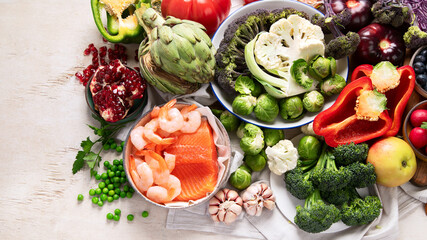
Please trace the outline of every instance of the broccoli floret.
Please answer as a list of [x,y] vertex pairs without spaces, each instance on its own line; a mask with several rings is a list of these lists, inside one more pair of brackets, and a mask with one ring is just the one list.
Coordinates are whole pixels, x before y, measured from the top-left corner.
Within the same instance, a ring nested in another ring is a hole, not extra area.
[[327,205],[321,198],[319,190],[316,189],[305,201],[304,208],[298,205],[296,208],[296,214],[294,220],[295,224],[301,229],[307,232],[314,233],[318,233],[329,229],[332,224],[340,220],[340,211],[333,205]]
[[321,155],[311,175],[311,179],[313,183],[319,190],[324,191],[332,191],[340,189],[346,187],[352,179],[352,174],[350,170],[344,167],[337,168],[334,157],[331,152],[330,152],[324,147],[322,151]]
[[412,27],[409,27],[407,33],[406,31],[403,37],[403,38],[406,47],[412,49],[416,49],[422,46],[427,44],[427,33],[423,31],[417,26],[411,26]]
[[350,183],[351,186],[358,188],[363,188],[376,183],[376,175],[374,166],[370,163],[365,164],[360,162],[356,162],[347,166],[348,170],[352,173],[352,179]]
[[307,14],[298,11],[290,8],[285,8],[271,11],[263,9],[258,9],[253,12],[249,13],[238,18],[233,21],[224,32],[224,37],[219,46],[215,55],[216,64],[215,79],[221,87],[228,93],[235,94],[234,88],[237,77],[241,75],[249,75],[250,72],[246,65],[244,54],[245,47],[259,32],[268,31],[271,25],[278,20],[293,14],[297,14],[306,18],[308,18]]
[[382,206],[380,201],[378,197],[374,196],[368,196],[362,199],[354,188],[350,191],[352,191],[352,197],[350,201],[343,204],[341,210],[341,219],[346,225],[351,226],[368,224],[369,223],[379,216]]
[[352,142],[348,144],[341,145],[333,149],[332,153],[335,158],[335,162],[339,165],[345,166],[355,162],[365,162],[365,161],[367,157],[369,148],[368,144],[364,143],[356,144]]
[[356,33],[350,31],[345,35],[339,30],[337,26],[333,21],[326,19],[325,22],[327,26],[328,26],[334,37],[335,38],[329,41],[325,48],[325,57],[332,57],[338,59],[351,55],[355,52],[360,42],[360,36]]
[[385,24],[389,24],[397,28],[401,26],[406,22],[410,22],[411,18],[411,15],[409,11],[409,7],[406,5],[394,0],[380,0],[375,3],[371,6],[371,11],[374,17],[374,22]]
[[321,191],[320,193],[322,198],[329,203],[332,204],[341,206],[343,203],[348,202],[351,196],[351,193],[350,188],[346,187],[344,188],[332,191]]
[[346,8],[342,11],[340,13],[331,15],[326,17],[321,15],[322,14],[314,14],[311,18],[311,23],[315,25],[317,25],[322,28],[322,31],[326,34],[332,33],[328,26],[325,22],[332,21],[338,26],[340,30],[344,30],[347,25],[351,22],[351,14],[350,10]]
[[314,187],[310,179],[310,175],[312,171],[310,171],[316,164],[317,160],[302,160],[304,161],[298,160],[297,167],[289,171],[285,172],[284,179],[286,185],[286,189],[294,196],[299,199],[306,199],[314,191]]

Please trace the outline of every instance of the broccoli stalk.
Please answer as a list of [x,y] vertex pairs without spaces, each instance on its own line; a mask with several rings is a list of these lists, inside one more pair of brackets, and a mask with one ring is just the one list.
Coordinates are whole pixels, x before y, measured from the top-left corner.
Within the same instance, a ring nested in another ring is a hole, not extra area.
[[332,57],[338,59],[351,55],[355,52],[360,42],[360,37],[357,33],[349,31],[346,35],[343,35],[334,22],[329,20],[326,23],[331,31],[334,37],[325,47],[325,57]]
[[318,13],[314,14],[311,18],[311,20],[310,20],[312,24],[317,25],[322,28],[322,31],[326,34],[332,33],[331,32],[331,31],[326,23],[326,22],[331,21],[332,21],[341,29],[339,30],[344,30],[347,25],[351,22],[351,14],[350,9],[347,8],[340,12],[341,13],[334,14],[334,12],[330,13],[329,12],[324,16]]
[[337,168],[334,157],[328,150],[324,147],[321,155],[311,176],[311,179],[313,183],[319,190],[324,191],[332,191],[340,189],[346,187],[352,179],[352,172],[348,169],[344,167]]
[[371,6],[371,11],[374,17],[374,22],[391,25],[396,28],[402,26],[405,22],[409,23],[412,19],[410,9],[406,4],[403,4],[398,1],[394,0],[380,0],[375,3]]
[[340,211],[333,205],[327,205],[322,199],[319,190],[315,189],[305,201],[304,208],[298,205],[296,208],[296,214],[294,220],[295,224],[301,229],[307,232],[314,233],[318,233],[329,229],[332,224],[340,220]]
[[407,33],[406,31],[403,37],[403,38],[406,47],[412,49],[416,49],[424,45],[427,45],[427,33],[423,31],[417,26],[411,26],[412,27],[409,27]]
[[382,206],[380,201],[378,197],[374,196],[368,196],[362,199],[356,190],[356,189],[352,188],[349,190],[351,195],[351,200],[343,204],[341,210],[341,219],[346,225],[351,226],[368,224],[369,223],[379,216]]

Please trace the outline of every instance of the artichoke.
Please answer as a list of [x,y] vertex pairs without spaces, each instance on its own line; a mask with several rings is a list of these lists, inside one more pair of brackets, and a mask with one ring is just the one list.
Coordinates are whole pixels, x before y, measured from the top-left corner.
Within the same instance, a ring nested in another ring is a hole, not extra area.
[[202,83],[208,83],[214,79],[215,60],[214,55],[216,51],[209,37],[206,33],[206,29],[200,24],[193,21],[183,20],[169,16],[165,19],[156,11],[151,8],[141,7],[135,11],[139,23],[147,33],[148,38],[141,42],[139,49],[138,57],[140,62],[141,72],[148,82],[162,91],[174,94],[187,94],[196,91]]

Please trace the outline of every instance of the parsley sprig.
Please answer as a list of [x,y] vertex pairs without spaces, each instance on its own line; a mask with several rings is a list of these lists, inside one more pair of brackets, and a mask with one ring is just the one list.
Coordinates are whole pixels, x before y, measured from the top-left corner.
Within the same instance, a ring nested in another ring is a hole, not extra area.
[[[103,150],[104,150],[102,146],[115,136],[119,130],[123,128],[126,124],[130,122],[131,120],[123,122],[119,124],[113,124],[109,123],[100,117],[93,114],[92,117],[100,123],[100,128],[94,126],[88,125],[88,127],[92,129],[98,138],[94,142],[88,137],[80,143],[81,150],[79,150],[74,161],[72,170],[73,174],[77,173],[79,171],[84,167],[86,163],[90,170],[91,177],[96,174],[96,168],[99,167],[99,164],[102,159],[101,154]],[[102,143],[98,151],[92,149],[98,143]]]

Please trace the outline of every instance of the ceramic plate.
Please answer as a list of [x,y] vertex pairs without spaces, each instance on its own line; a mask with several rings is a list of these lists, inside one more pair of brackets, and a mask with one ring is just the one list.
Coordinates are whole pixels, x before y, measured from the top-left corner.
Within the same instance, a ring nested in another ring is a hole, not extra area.
[[[306,12],[310,16],[321,12],[310,6],[297,1],[285,0],[276,0],[274,1],[260,1],[249,4],[233,12],[219,27],[212,40],[215,47],[218,48],[222,39],[223,39],[224,33],[230,23],[237,18],[241,16],[254,11],[257,9],[264,9],[271,10],[285,8],[293,8],[297,10]],[[235,114],[236,116],[245,121],[262,127],[280,129],[286,129],[298,127],[309,123],[314,120],[317,113],[305,113],[304,117],[297,121],[285,121],[279,115],[272,123],[267,123],[259,120],[252,114],[248,116],[242,116]],[[211,85],[215,95],[219,101],[226,109],[234,114],[232,110],[232,102],[235,96],[232,96],[221,89],[221,88],[216,82],[212,82]],[[344,58],[337,61],[337,73],[346,79],[348,76],[348,59]],[[335,101],[338,95],[328,98],[323,109],[329,108]]]

